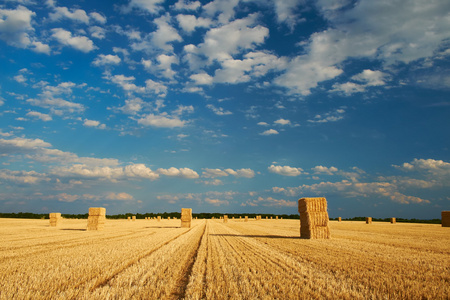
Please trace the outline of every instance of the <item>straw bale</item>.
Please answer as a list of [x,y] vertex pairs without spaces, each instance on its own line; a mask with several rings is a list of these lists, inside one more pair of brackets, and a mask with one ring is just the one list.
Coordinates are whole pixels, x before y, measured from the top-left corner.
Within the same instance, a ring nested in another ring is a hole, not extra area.
[[132,216],[132,221],[136,221],[136,216]]
[[266,221],[268,218],[268,216],[266,216]]
[[300,214],[300,237],[308,239],[326,239],[330,238],[329,221],[327,210],[327,206],[326,199],[322,197],[316,198],[302,198],[298,200],[298,210]]
[[55,218],[61,218],[61,213],[50,213],[49,216],[50,219]]
[[92,216],[106,216],[106,208],[100,207],[90,207],[89,210],[89,215]]
[[245,216],[245,222],[248,222],[248,216]]
[[338,222],[341,222],[342,221],[341,217],[338,217]]
[[93,230],[103,230],[105,225],[106,217],[104,216],[89,216],[88,219],[87,229],[88,231]]
[[161,216],[157,216],[157,221],[161,221]]
[[298,200],[298,211],[299,213],[306,212],[312,212],[316,211],[318,212],[322,211],[327,211],[327,203],[326,198],[320,197],[315,197],[311,198],[302,198]]
[[442,211],[441,214],[441,219],[442,227],[450,227],[450,211]]
[[392,224],[396,224],[396,218],[390,218],[390,223]]
[[131,217],[129,215],[127,218],[128,221],[131,221]]
[[192,209],[190,208],[182,208],[181,211],[181,227],[184,228],[189,228],[191,227],[192,215]]
[[181,211],[181,220],[184,221],[191,221],[192,219],[192,209],[190,208],[182,208]]
[[228,222],[228,215],[224,215],[223,218],[223,222],[226,223]]
[[276,216],[276,220],[278,220],[278,216]]
[[366,217],[366,224],[372,224],[372,217]]

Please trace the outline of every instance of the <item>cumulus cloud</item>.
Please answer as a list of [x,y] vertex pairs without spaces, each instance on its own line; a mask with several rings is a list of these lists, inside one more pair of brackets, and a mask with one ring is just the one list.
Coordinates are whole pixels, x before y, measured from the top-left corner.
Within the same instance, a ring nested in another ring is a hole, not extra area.
[[257,199],[253,200],[249,200],[242,204],[241,206],[252,206],[254,207],[261,206],[274,207],[272,206],[281,207],[293,207],[297,206],[297,202],[295,201],[290,201],[282,199],[278,199],[271,197],[258,197]]
[[303,169],[299,168],[292,167],[288,166],[280,166],[270,165],[272,166],[268,167],[268,170],[273,173],[285,176],[298,176],[303,173]]
[[204,72],[201,73],[190,75],[190,79],[194,81],[196,85],[209,85],[213,83],[213,77],[208,74]]
[[106,125],[105,124],[101,124],[99,121],[93,120],[85,119],[83,123],[83,126],[88,127],[95,127],[101,129],[105,129],[106,127]]
[[176,16],[176,18],[183,31],[189,33],[193,32],[196,28],[200,27],[201,28],[207,28],[211,26],[212,22],[210,19],[199,17],[197,18],[196,16],[192,15],[186,15],[180,14]]
[[338,170],[338,169],[334,167],[317,166],[311,169],[314,173],[315,174],[324,174],[331,175],[335,174]]
[[36,118],[46,122],[52,120],[52,117],[50,115],[34,111],[31,111],[26,114],[26,116],[27,116]]
[[176,10],[195,10],[201,7],[201,3],[198,1],[193,1],[179,0],[177,1],[179,2],[175,3],[174,8]]
[[419,159],[415,158],[413,161],[404,163],[400,166],[394,165],[394,167],[402,170],[412,172],[412,171],[419,172],[423,172],[427,174],[431,174],[437,176],[450,176],[450,164],[442,160],[428,159]]
[[121,58],[119,56],[115,55],[108,54],[108,55],[99,54],[95,60],[93,62],[94,65],[97,66],[117,65],[121,62]]
[[129,194],[124,192],[118,193],[109,192],[105,197],[106,199],[111,200],[125,201],[129,201],[134,200],[134,198],[133,196]]
[[[13,183],[18,184],[36,184],[40,183],[44,181],[48,181],[50,180],[47,176],[46,174],[38,173],[34,171],[16,171],[5,169],[0,169],[0,183],[3,182]],[[0,150],[1,152],[1,147]]]
[[81,9],[69,9],[66,7],[54,7],[54,12],[49,14],[49,16],[50,20],[54,21],[58,21],[62,19],[69,19],[78,22],[86,24],[90,23],[89,22],[89,17],[85,11]]
[[230,111],[224,110],[223,108],[219,107],[215,107],[214,105],[210,104],[208,104],[207,107],[208,108],[214,112],[217,115],[223,116],[224,115],[230,115],[233,113]]
[[156,14],[158,12],[162,9],[161,4],[165,1],[163,0],[131,0],[127,7],[123,7],[122,10],[124,12],[130,12],[132,8],[136,8],[147,12],[152,14]]
[[257,45],[263,43],[269,33],[268,29],[260,25],[256,25],[257,14],[253,14],[245,18],[236,20],[217,28],[213,28],[208,31],[204,38],[204,42],[198,45],[199,46],[189,45],[185,46],[184,49],[187,55],[186,58],[194,69],[199,66],[198,60],[206,56],[206,64],[211,64],[215,61],[221,62],[229,59],[233,59],[232,55],[240,52],[245,49],[252,49]]
[[33,28],[31,24],[32,17],[36,15],[35,13],[31,11],[27,8],[23,6],[19,5],[16,9],[12,10],[4,9],[0,9],[0,39],[4,40],[8,44],[15,47],[26,48],[31,42],[29,32],[33,31]]
[[231,175],[237,177],[253,178],[255,176],[255,172],[253,170],[246,168],[235,170],[228,168],[223,170],[221,169],[213,169],[205,168],[203,172],[202,173],[202,177],[206,178],[210,178],[225,177]]
[[273,129],[270,129],[263,132],[259,134],[261,135],[276,135],[280,133],[278,131]]
[[187,168],[176,168],[172,167],[168,169],[159,168],[156,172],[163,175],[172,177],[176,177],[187,178],[191,179],[200,178],[199,177],[198,173],[191,169]]
[[345,109],[343,108],[339,108],[334,111],[328,112],[324,114],[318,114],[312,119],[308,120],[308,122],[313,123],[322,123],[335,122],[343,119],[344,117]]
[[229,205],[229,201],[225,200],[215,199],[207,198],[206,197],[204,201],[206,202],[206,203],[214,205],[214,206]]
[[153,114],[149,114],[137,120],[138,124],[144,125],[145,126],[149,126],[163,128],[167,128],[184,127],[186,121],[180,120],[178,116],[171,116],[166,113],[162,113],[164,114],[157,115]]
[[52,37],[57,40],[60,44],[71,47],[82,52],[87,53],[95,49],[97,49],[96,48],[93,42],[88,38],[84,36],[72,36],[72,33],[68,31],[61,28],[54,28],[56,29],[52,29]]
[[334,84],[330,92],[341,92],[347,95],[349,95],[360,92],[366,92],[367,87],[380,86],[385,85],[389,77],[387,74],[380,71],[374,71],[367,69],[362,72],[358,74],[351,77],[354,82],[338,83]]
[[277,120],[273,123],[280,125],[287,125],[291,124],[290,120],[284,119],[281,119],[283,118]]
[[[335,78],[344,72],[339,65],[348,58],[367,58],[380,60],[387,69],[398,62],[409,63],[419,59],[433,57],[434,53],[448,37],[450,22],[439,22],[447,12],[442,1],[433,1],[424,6],[421,1],[408,1],[406,5],[393,7],[391,0],[374,1],[366,0],[345,7],[334,1],[320,1],[315,4],[330,25],[326,30],[312,34],[309,39],[303,43],[305,53],[292,59],[285,73],[279,76],[275,81],[277,85],[287,88],[292,94],[309,95],[312,89],[317,87],[319,83]],[[358,92],[359,88],[354,85],[334,86],[335,91]]]

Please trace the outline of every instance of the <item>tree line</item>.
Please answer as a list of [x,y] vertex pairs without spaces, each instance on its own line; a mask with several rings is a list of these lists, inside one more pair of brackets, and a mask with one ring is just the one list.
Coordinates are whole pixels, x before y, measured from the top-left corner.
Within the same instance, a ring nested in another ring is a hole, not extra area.
[[[254,219],[257,215],[261,215],[262,219],[271,218],[275,219],[277,217],[285,219],[300,219],[299,214],[279,214],[281,215],[272,214],[242,213],[243,214],[233,213],[193,213],[193,218],[204,219],[210,219],[214,218],[218,219],[226,214],[229,219],[233,218],[239,219],[239,217],[247,216]],[[181,218],[181,212],[165,212],[163,213],[127,213],[123,214],[107,215],[107,219],[126,219],[132,216],[136,216],[136,219],[144,219],[147,217],[153,218],[159,216],[166,219],[169,217],[172,218]],[[12,218],[35,219],[49,219],[49,214],[24,212],[17,213],[0,213],[0,218]],[[430,219],[426,220],[413,218],[414,219],[396,218],[396,222],[414,223],[418,223],[441,224],[441,219]],[[68,219],[87,219],[89,214],[85,213],[86,214],[61,214],[62,217]],[[354,217],[352,218],[342,218],[342,221],[365,221],[365,217]],[[377,222],[390,222],[390,218],[372,218],[372,221]],[[330,220],[338,220],[338,218],[330,218]]]

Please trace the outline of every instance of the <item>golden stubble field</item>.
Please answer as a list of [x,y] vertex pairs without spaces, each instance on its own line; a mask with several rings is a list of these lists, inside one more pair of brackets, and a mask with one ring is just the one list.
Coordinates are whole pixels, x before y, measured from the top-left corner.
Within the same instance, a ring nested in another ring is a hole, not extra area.
[[59,228],[49,227],[49,220],[0,219],[0,299],[243,299],[308,299],[312,298],[347,299],[450,299],[450,228],[427,224],[375,223],[368,225],[363,222],[330,222],[332,240],[299,240],[299,220],[251,220],[247,222],[232,219],[225,223],[220,220],[193,220],[191,228],[180,228],[180,220],[135,220],[107,220],[104,231],[85,231],[87,220],[64,220]]

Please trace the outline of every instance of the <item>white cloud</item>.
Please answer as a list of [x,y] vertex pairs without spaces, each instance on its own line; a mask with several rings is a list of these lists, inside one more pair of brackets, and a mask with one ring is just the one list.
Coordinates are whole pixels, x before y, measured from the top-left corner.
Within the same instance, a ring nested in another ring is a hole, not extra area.
[[105,124],[101,124],[99,121],[93,120],[85,119],[83,123],[83,126],[88,127],[95,127],[100,129],[104,129],[106,128]]
[[83,105],[78,103],[72,102],[70,102],[61,98],[46,97],[45,95],[41,95],[41,99],[29,99],[26,101],[32,105],[50,109],[55,110],[63,110],[69,112],[79,112],[84,110],[85,109]]
[[175,64],[175,65],[179,63],[178,59],[176,55],[170,55],[162,54],[157,57],[157,61],[160,63],[157,66],[157,68],[162,71],[161,72],[164,77],[172,79],[176,73],[176,72],[172,70],[172,65]]
[[427,159],[415,159],[409,163],[405,163],[400,166],[393,166],[404,171],[408,171],[423,172],[431,174],[435,176],[450,176],[450,163],[444,162],[443,160]]
[[266,122],[258,122],[257,125],[262,126],[267,126],[270,125]]
[[32,51],[33,51],[37,53],[43,53],[48,55],[51,53],[51,49],[50,48],[47,44],[43,44],[43,43],[38,41],[34,41],[31,43],[32,49],[31,47]]
[[168,169],[159,168],[156,172],[163,175],[173,177],[179,177],[183,178],[194,179],[199,178],[199,177],[198,173],[191,169],[187,168],[176,168],[172,167]]
[[220,169],[211,169],[205,168],[202,174],[202,177],[207,178],[212,178],[228,176],[230,174],[225,171]]
[[0,151],[1,155],[6,154],[25,153],[42,148],[51,147],[51,144],[44,141],[40,139],[29,139],[16,137],[11,139],[0,139]]
[[128,12],[133,8],[137,8],[148,12],[152,14],[155,14],[161,10],[162,8],[161,4],[165,1],[163,0],[131,0],[127,8],[124,8],[123,12]]
[[210,2],[202,7],[204,11],[207,15],[211,17],[216,17],[214,16],[218,15],[218,21],[223,24],[228,23],[229,20],[234,17],[235,13],[235,7],[239,4],[239,0],[215,0]]
[[201,7],[201,3],[198,1],[193,1],[179,0],[177,1],[179,2],[175,3],[174,8],[176,10],[196,10]]
[[[48,181],[50,180],[47,176],[46,174],[43,174],[32,171],[26,172],[28,171],[15,171],[4,169],[0,169],[0,182],[6,182],[18,184],[36,184],[40,183],[44,181]],[[1,143],[0,146],[1,148]]]
[[190,75],[190,79],[196,82],[195,83],[195,84],[200,85],[209,85],[213,83],[213,77],[208,74],[204,72],[201,73]]
[[334,167],[333,166],[328,168],[329,167],[321,166],[320,165],[310,169],[313,170],[314,174],[323,174],[332,175],[338,171],[338,169]]
[[261,135],[276,135],[280,133],[278,131],[273,129],[270,129],[263,132],[259,134]]
[[352,80],[358,83],[352,82],[348,82],[341,84],[335,83],[331,92],[342,92],[347,95],[350,95],[354,93],[367,91],[366,90],[367,87],[382,86],[386,84],[386,80],[389,78],[388,74],[384,73],[380,71],[374,71],[367,69],[359,74],[352,76]]
[[254,206],[252,207],[262,206],[273,207],[271,206],[286,207],[294,207],[298,205],[296,201],[289,201],[282,199],[276,199],[272,197],[265,197],[267,198],[261,197],[259,197],[255,200],[249,200],[242,204],[241,206]]
[[57,41],[63,45],[72,47],[73,48],[82,52],[87,53],[95,49],[94,43],[88,38],[84,36],[72,36],[72,33],[68,31],[61,28],[54,28],[56,29],[52,29],[53,35],[52,33],[52,37],[56,39]]
[[247,168],[243,168],[241,169],[236,170],[230,169],[225,169],[224,171],[236,177],[252,178],[255,176],[255,172],[251,169]]
[[288,166],[279,166],[271,165],[268,169],[270,172],[285,176],[298,176],[303,173],[303,169],[299,168],[292,167]]
[[232,113],[231,111],[227,111],[220,107],[218,107],[218,108],[211,104],[208,104],[207,107],[208,108],[212,110],[216,115],[222,115],[220,116],[227,115],[231,115]]
[[99,54],[95,60],[93,62],[94,65],[97,66],[117,65],[121,62],[121,60],[119,56],[115,55],[108,54],[108,55]]
[[32,11],[25,7],[20,4],[16,9],[12,10],[6,9],[0,9],[0,39],[4,41],[9,45],[20,48],[26,48],[31,44],[31,40],[29,34],[34,30],[31,24],[32,19],[36,14]]
[[89,26],[89,31],[92,37],[99,39],[104,39],[106,35],[106,30],[104,28],[97,26],[91,26],[90,28]]
[[205,198],[205,202],[209,204],[211,204],[215,206],[228,205],[229,205],[229,202],[230,201],[217,199]]
[[322,123],[335,122],[343,119],[344,118],[343,114],[345,113],[345,109],[343,108],[339,108],[334,111],[329,112],[321,115],[320,114],[316,115],[313,119],[308,120],[308,122],[313,123]]
[[232,55],[247,49],[252,49],[257,45],[263,43],[265,39],[269,34],[268,29],[260,25],[256,25],[257,14],[252,14],[245,18],[236,20],[218,28],[213,28],[208,31],[204,38],[204,42],[197,46],[191,45],[186,45],[184,49],[186,53],[186,59],[189,61],[191,68],[197,68],[200,66],[202,57],[206,57],[206,64],[211,64],[215,61],[224,62],[222,61],[233,59]]
[[89,23],[89,18],[85,11],[80,9],[72,9],[70,10],[66,7],[56,7],[54,8],[55,12],[49,14],[49,18],[53,21],[58,21],[65,18],[68,19],[79,22],[87,24]]
[[147,167],[143,164],[131,164],[133,165],[129,165],[124,168],[124,172],[125,176],[132,178],[144,178],[152,180],[157,180],[155,179],[159,178],[159,174],[153,171],[149,168]]
[[196,28],[200,27],[201,28],[209,28],[213,22],[209,19],[200,17],[197,18],[196,16],[192,15],[186,15],[180,14],[176,16],[176,18],[183,31],[189,33],[193,32]]
[[27,78],[21,74],[17,75],[13,77],[16,82],[23,83],[27,81]]
[[142,39],[137,40],[131,44],[131,48],[137,51],[145,51],[151,53],[162,50],[167,52],[171,52],[174,50],[171,43],[176,41],[181,42],[183,39],[178,33],[176,29],[171,25],[171,17],[168,13],[154,20],[155,25],[157,26],[157,30],[150,33]]
[[111,192],[106,195],[105,198],[109,200],[129,201],[134,200],[134,197],[131,195],[127,193],[123,192],[119,193],[115,193]]
[[280,125],[287,125],[291,124],[290,120],[280,118],[280,119],[277,120],[273,123]]
[[161,114],[162,115],[149,114],[144,117],[140,118],[137,122],[142,125],[155,127],[166,128],[182,127],[185,125],[186,121],[184,121],[180,120],[177,116],[170,116],[165,113]]
[[[348,6],[340,5],[335,1],[320,1],[315,4],[330,25],[326,30],[312,34],[308,41],[302,43],[305,53],[292,59],[285,73],[274,80],[276,84],[289,90],[292,94],[309,95],[314,88],[321,82],[335,78],[344,72],[339,68],[340,64],[350,58],[360,58],[377,59],[382,62],[385,68],[391,67],[398,62],[409,63],[419,59],[432,57],[436,51],[448,37],[450,29],[450,21],[444,17],[447,13],[447,9],[442,1],[430,1],[425,6],[421,0],[413,0],[403,3],[392,4],[390,0],[382,0],[378,1],[364,0]],[[335,90],[340,90],[350,92],[359,91],[358,86],[334,86]]]
[[101,24],[105,24],[107,22],[107,18],[103,15],[96,12],[93,12],[89,14],[89,15],[91,19],[91,20],[95,20],[97,22]]
[[299,5],[306,5],[305,0],[277,0],[273,1],[275,9],[275,12],[277,16],[277,21],[280,23],[285,23],[292,31],[296,24],[305,20],[299,17],[295,12],[300,9]]
[[39,119],[46,122],[47,121],[51,121],[52,119],[52,117],[50,115],[34,111],[31,111],[27,113],[26,116],[38,118]]

